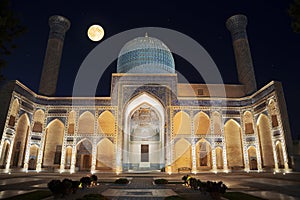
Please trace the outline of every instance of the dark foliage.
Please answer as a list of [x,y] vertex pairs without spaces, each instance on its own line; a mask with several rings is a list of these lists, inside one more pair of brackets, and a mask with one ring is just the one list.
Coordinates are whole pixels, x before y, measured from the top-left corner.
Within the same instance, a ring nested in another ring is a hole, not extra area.
[[62,195],[64,196],[68,195],[72,193],[72,180],[68,179],[64,179],[62,182],[62,188],[63,186],[62,191]]
[[129,180],[125,178],[120,178],[116,180],[115,179],[115,184],[128,184],[129,182]]
[[77,189],[78,190],[80,183],[80,181],[72,181],[72,192],[75,193],[76,193]]
[[90,181],[94,181],[97,182],[98,178],[96,175],[91,175],[90,179],[92,180]]
[[51,180],[47,185],[49,190],[51,191],[55,198],[56,197],[60,197],[62,195],[63,189],[63,185],[61,181],[59,180]]
[[91,182],[91,178],[89,177],[83,177],[80,179],[80,183],[81,183],[83,189],[90,186],[92,181]]
[[6,64],[6,62],[4,56],[6,56],[11,54],[13,49],[16,48],[16,44],[14,42],[15,38],[16,38],[21,35],[26,31],[25,27],[21,25],[20,21],[16,14],[13,11],[10,4],[10,0],[1,0],[0,3],[0,80],[4,79],[3,78],[1,74],[1,70]]
[[63,181],[57,180],[51,180],[48,184],[48,189],[51,191],[55,198],[63,197],[68,195],[72,193],[76,193],[77,190],[79,186],[80,182],[78,181],[73,181],[70,179],[64,179]]
[[294,1],[290,6],[288,10],[288,13],[292,20],[292,25],[291,23],[293,31],[297,33],[300,33],[300,0],[294,0]]
[[202,182],[198,179],[194,178],[189,178],[189,176],[183,176],[182,179],[189,187],[195,190],[199,190],[207,192],[212,193],[224,194],[228,188],[222,181],[218,182],[206,181],[208,182]]

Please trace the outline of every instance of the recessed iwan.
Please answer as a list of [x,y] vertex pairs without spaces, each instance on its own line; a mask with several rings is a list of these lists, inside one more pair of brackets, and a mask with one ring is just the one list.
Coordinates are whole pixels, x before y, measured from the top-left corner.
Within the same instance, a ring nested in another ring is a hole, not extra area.
[[104,36],[104,29],[99,25],[93,25],[91,26],[90,26],[87,32],[87,34],[90,40],[94,41],[96,42],[101,40]]

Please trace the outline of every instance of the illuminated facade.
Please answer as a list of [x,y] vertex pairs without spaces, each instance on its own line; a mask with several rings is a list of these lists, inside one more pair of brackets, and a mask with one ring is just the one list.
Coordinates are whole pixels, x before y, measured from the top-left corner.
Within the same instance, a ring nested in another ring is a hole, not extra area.
[[[6,88],[7,99],[5,117],[0,148],[0,165],[7,172],[11,170],[25,170],[68,172],[85,171],[98,172],[107,171],[119,173],[123,172],[158,171],[164,169],[168,174],[184,170],[190,170],[195,173],[203,171],[218,172],[228,172],[236,170],[279,171],[289,171],[291,167],[290,151],[291,145],[291,139],[285,103],[281,84],[273,81],[257,91],[255,86],[247,87],[255,78],[244,80],[242,85],[228,85],[186,84],[178,83],[174,60],[171,52],[165,44],[156,38],[145,36],[130,41],[121,49],[118,60],[117,73],[112,74],[111,91],[110,97],[49,97],[36,94],[18,81],[10,82]],[[226,92],[225,96],[216,92],[213,96],[209,92],[208,86],[216,91],[223,87]],[[243,44],[244,35],[232,39]],[[236,59],[244,60],[243,56]]]

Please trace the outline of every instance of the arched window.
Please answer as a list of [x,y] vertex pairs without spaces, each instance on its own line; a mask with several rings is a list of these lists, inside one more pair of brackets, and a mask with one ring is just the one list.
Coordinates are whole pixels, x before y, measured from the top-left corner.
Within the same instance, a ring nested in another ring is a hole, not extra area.
[[243,116],[244,124],[245,135],[246,134],[252,134],[254,133],[253,124],[253,120],[252,113],[248,111],[246,111]]

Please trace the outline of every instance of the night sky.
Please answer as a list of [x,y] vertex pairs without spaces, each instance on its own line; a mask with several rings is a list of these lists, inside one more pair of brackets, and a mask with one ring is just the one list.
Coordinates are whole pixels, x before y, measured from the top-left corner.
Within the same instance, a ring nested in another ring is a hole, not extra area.
[[[193,38],[206,49],[218,67],[225,83],[238,83],[237,75],[230,33],[225,26],[226,19],[235,14],[245,14],[248,18],[248,25],[247,30],[254,66],[258,88],[260,88],[272,80],[282,81],[289,114],[293,138],[300,139],[300,116],[300,109],[298,101],[300,94],[300,88],[298,70],[300,66],[300,34],[293,33],[290,25],[291,21],[287,13],[287,9],[292,1],[272,0],[236,1],[232,0],[224,1],[207,1],[201,4],[191,3],[187,1],[169,1],[138,1],[134,3],[130,1],[65,1],[61,0],[43,1],[22,1],[12,0],[12,8],[20,17],[21,23],[27,27],[27,33],[16,40],[17,48],[11,56],[7,57],[8,64],[3,73],[7,79],[17,79],[37,93],[39,84],[47,42],[49,32],[48,19],[51,15],[63,15],[71,21],[71,28],[66,34],[58,83],[57,96],[71,96],[76,73],[85,57],[98,44],[89,40],[86,35],[88,27],[94,23],[102,25],[106,32],[105,39],[125,30],[141,27],[160,27],[172,29],[183,33]],[[201,83],[201,76],[191,72],[192,68],[189,63],[175,55],[176,69],[192,83]],[[110,80],[111,73],[116,72],[116,61],[107,70],[105,74],[101,79],[99,96],[109,96]]]

